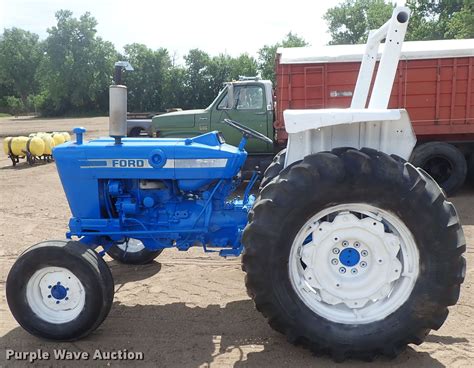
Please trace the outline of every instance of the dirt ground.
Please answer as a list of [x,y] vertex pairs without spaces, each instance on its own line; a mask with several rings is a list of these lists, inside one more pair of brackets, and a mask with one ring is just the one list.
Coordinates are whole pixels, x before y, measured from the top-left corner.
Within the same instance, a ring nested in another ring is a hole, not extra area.
[[[52,353],[53,349],[61,348],[92,353],[97,349],[104,351],[126,350],[144,352],[144,361],[41,361],[37,366],[190,367],[227,367],[231,366],[272,367],[327,367],[335,365],[327,357],[316,357],[304,349],[290,345],[283,336],[271,329],[246,294],[243,273],[240,269],[240,259],[225,260],[214,254],[206,254],[200,249],[183,252],[167,250],[152,264],[137,267],[119,264],[106,258],[114,276],[116,288],[114,304],[108,318],[91,336],[75,343],[59,343],[43,341],[30,335],[20,328],[10,313],[5,298],[5,280],[10,267],[21,252],[32,244],[49,239],[63,239],[69,216],[69,209],[53,163],[30,167],[24,163],[13,169],[8,158],[1,152],[0,162],[0,366],[30,366],[29,362],[6,361],[4,350],[33,351],[40,349]],[[371,365],[375,367],[472,367],[474,353],[474,190],[466,188],[452,200],[459,210],[468,244],[466,278],[459,303],[450,309],[450,315],[441,329],[432,332],[421,346],[411,346],[395,360],[379,359]],[[0,120],[0,140],[9,135],[25,134],[36,131],[69,130],[76,126],[87,127],[89,137],[107,134],[108,118],[58,119],[4,119]],[[337,367],[362,367],[368,364],[349,360]]]

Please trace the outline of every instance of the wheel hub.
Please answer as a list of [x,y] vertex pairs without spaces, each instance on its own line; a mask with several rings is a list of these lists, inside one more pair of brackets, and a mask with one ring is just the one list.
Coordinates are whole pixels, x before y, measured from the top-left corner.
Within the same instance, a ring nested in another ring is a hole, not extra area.
[[51,296],[56,299],[59,300],[65,299],[69,288],[67,288],[62,285],[58,282],[59,283],[51,287]]
[[339,258],[340,263],[344,265],[345,266],[350,267],[354,266],[358,264],[360,259],[360,253],[354,248],[346,248],[340,253]]
[[302,246],[301,253],[301,258],[306,266],[304,270],[304,280],[308,289],[312,289],[321,301],[333,305],[342,303],[353,309],[363,308],[369,301],[377,300],[386,297],[390,292],[392,282],[400,278],[402,266],[397,257],[400,249],[400,239],[394,234],[385,232],[384,224],[380,221],[371,217],[361,219],[350,213],[346,212],[337,215],[332,222],[325,221],[318,224],[312,231],[312,241]]
[[64,268],[56,267],[46,267],[39,270],[32,276],[27,285],[27,300],[33,312],[45,320],[54,323],[62,323],[74,319],[81,311],[85,303],[85,293],[83,285],[77,277],[70,271]]

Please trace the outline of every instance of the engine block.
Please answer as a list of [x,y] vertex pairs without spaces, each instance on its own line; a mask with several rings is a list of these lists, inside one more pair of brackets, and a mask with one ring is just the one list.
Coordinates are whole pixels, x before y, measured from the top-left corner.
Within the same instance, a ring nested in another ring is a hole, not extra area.
[[221,248],[221,255],[239,255],[241,250],[241,233],[247,222],[247,214],[255,198],[249,194],[250,186],[242,198],[229,198],[241,181],[238,174],[246,156],[245,151],[226,144],[218,132],[212,132],[190,139],[123,139],[120,145],[115,144],[111,138],[102,138],[83,143],[83,130],[76,130],[77,140],[59,147],[54,151],[57,165],[73,216],[70,220],[68,238],[79,237],[84,243],[106,247],[129,238],[140,239],[147,248],[154,250],[170,247],[186,250],[192,245],[202,245],[206,251]]

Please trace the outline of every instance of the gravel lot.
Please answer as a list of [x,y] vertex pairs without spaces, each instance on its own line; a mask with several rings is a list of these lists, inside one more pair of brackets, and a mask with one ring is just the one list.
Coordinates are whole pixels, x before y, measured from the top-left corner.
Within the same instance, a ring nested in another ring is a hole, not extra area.
[[[89,337],[75,343],[60,343],[44,341],[30,335],[20,328],[10,313],[5,298],[5,280],[10,267],[21,252],[32,244],[49,239],[63,239],[69,216],[68,205],[53,163],[33,166],[23,163],[14,168],[2,152],[0,161],[0,366],[32,366],[26,361],[6,361],[5,348],[26,352],[41,349],[52,354],[53,349],[62,348],[72,352],[87,352],[92,355],[96,349],[106,352],[120,350],[144,352],[144,361],[128,362],[110,360],[94,361],[37,361],[38,366],[73,366],[204,367],[250,366],[255,367],[326,367],[335,365],[327,357],[314,357],[309,351],[288,344],[283,336],[272,330],[254,307],[245,290],[243,273],[240,269],[240,259],[226,260],[215,254],[206,254],[200,249],[183,252],[167,250],[152,264],[138,267],[119,264],[107,258],[115,279],[116,290],[114,303],[111,312],[99,329]],[[410,347],[394,361],[379,358],[372,367],[472,367],[474,353],[474,190],[467,188],[452,199],[460,214],[468,244],[467,255],[468,268],[459,304],[451,308],[449,317],[441,329],[431,333],[423,345]],[[25,134],[37,131],[69,130],[78,125],[88,129],[87,138],[107,134],[108,118],[102,117],[74,119],[0,119],[0,140],[7,136]],[[363,367],[366,363],[349,361],[336,366]]]

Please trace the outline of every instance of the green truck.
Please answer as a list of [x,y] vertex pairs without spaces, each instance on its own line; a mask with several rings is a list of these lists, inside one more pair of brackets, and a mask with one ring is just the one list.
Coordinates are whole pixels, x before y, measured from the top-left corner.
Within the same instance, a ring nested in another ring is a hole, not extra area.
[[[241,77],[238,81],[228,82],[211,104],[207,108],[173,112],[157,115],[150,120],[128,120],[129,136],[136,136],[140,131],[149,135],[162,138],[181,137],[190,137],[214,130],[221,131],[227,143],[237,146],[241,138],[241,134],[222,122],[225,118],[236,120],[274,140],[274,113],[273,90],[272,82],[268,80],[262,80],[256,77]],[[260,140],[253,139],[248,142],[246,149],[250,155],[244,171],[250,171],[255,169],[264,170],[271,162],[278,148],[271,144],[265,143]]]

